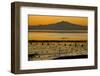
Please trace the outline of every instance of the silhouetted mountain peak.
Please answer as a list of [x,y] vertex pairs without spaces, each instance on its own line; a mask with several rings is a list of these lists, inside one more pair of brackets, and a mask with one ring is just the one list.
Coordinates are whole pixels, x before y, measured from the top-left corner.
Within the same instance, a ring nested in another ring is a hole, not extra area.
[[59,22],[57,23],[68,23],[70,22],[61,21]]
[[29,27],[29,30],[35,29],[36,30],[87,30],[87,26],[83,26],[71,23],[69,22],[61,21],[56,23],[45,25],[37,26],[33,26]]
[[[54,24],[60,24],[63,25],[61,24],[69,25],[80,26],[82,25],[75,24],[65,21],[60,21],[62,22],[58,22]],[[83,25],[83,27],[84,27],[84,26]]]

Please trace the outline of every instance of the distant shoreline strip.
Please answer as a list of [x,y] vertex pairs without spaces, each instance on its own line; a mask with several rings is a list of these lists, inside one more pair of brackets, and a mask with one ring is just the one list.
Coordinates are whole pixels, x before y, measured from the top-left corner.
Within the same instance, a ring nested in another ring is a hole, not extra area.
[[44,32],[57,33],[87,33],[87,31],[85,30],[28,30],[28,32]]

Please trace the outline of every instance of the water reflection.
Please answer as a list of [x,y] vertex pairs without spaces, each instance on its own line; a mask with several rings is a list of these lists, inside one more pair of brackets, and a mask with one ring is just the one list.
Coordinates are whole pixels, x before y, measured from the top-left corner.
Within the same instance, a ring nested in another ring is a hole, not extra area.
[[28,32],[28,40],[87,40],[87,33],[62,33],[48,32]]

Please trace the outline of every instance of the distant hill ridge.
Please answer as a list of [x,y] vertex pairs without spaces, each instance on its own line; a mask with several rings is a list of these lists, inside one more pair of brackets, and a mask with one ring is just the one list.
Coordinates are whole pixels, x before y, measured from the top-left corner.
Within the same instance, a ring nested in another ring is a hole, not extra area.
[[34,26],[36,25],[32,26],[29,26],[28,29],[31,30],[87,30],[89,28],[87,26],[83,26],[75,24],[73,24],[69,22],[61,21],[62,22],[54,23],[55,24],[42,25]]

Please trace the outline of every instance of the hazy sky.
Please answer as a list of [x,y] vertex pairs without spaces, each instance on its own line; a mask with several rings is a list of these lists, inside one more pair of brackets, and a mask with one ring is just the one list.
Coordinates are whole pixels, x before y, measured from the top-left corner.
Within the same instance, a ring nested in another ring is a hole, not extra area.
[[29,26],[38,25],[46,25],[55,23],[63,21],[68,22],[75,24],[82,25],[83,26],[87,26],[88,24],[88,18],[86,17],[78,17],[72,16],[74,17],[70,16],[52,16],[38,15],[29,15],[28,18],[28,24]]

